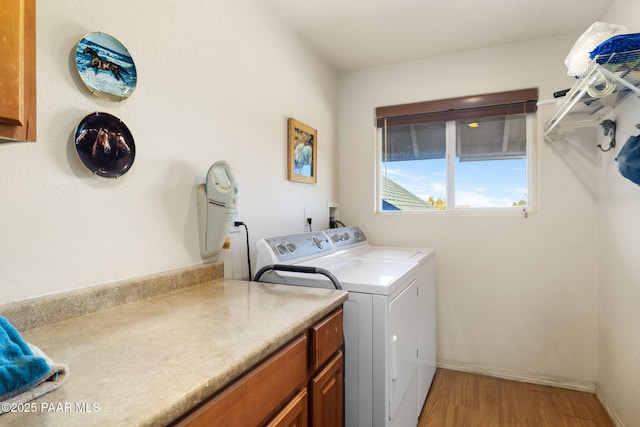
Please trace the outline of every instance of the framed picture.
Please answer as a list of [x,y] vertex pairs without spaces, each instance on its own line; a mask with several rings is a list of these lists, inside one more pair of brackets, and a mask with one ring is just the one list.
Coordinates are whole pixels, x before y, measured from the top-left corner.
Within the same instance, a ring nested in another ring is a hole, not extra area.
[[302,123],[292,118],[288,118],[288,180],[306,183],[316,183],[317,179],[317,131],[309,126]]

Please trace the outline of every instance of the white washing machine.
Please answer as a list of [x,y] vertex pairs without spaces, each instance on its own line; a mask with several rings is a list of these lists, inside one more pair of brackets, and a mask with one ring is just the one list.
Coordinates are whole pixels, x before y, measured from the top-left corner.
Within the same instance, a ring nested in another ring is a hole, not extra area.
[[[344,304],[345,366],[345,426],[394,426],[401,427],[416,426],[420,409],[418,405],[418,357],[419,337],[418,330],[415,326],[420,310],[417,292],[418,267],[416,263],[382,261],[374,259],[343,257],[334,257],[335,246],[324,232],[311,232],[262,239],[257,242],[257,262],[256,271],[260,271],[264,266],[278,264],[321,268],[332,273],[350,296]],[[332,283],[324,276],[278,271],[272,271],[261,275],[260,280],[270,282],[301,286],[332,287]]]
[[365,233],[358,227],[349,227],[324,230],[335,248],[332,256],[382,260],[397,262],[411,262],[417,264],[419,269],[417,284],[418,288],[420,312],[419,320],[420,334],[418,381],[418,395],[420,412],[423,406],[435,374],[436,366],[436,273],[435,250],[431,248],[413,248],[370,246]]

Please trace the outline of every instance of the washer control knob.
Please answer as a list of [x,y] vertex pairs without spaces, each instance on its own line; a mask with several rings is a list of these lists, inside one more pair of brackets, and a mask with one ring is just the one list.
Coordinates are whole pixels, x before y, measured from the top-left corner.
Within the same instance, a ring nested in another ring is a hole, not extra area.
[[323,243],[322,239],[319,238],[315,236],[313,236],[312,239],[314,244],[317,248],[322,249],[323,247]]
[[294,243],[290,242],[287,242],[286,245],[287,250],[292,254],[296,254],[295,253],[297,249],[297,247]]
[[283,243],[279,243],[277,244],[276,244],[275,248],[280,255],[284,255],[287,253],[287,249],[285,245]]

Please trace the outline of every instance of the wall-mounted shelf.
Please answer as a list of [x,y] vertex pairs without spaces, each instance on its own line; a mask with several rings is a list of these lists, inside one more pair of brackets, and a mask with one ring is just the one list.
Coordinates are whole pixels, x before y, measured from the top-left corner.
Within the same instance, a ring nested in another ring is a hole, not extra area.
[[544,128],[544,137],[549,141],[562,134],[562,128],[577,123],[591,123],[596,126],[600,119],[633,93],[640,97],[640,50],[626,52],[620,52],[609,55],[602,55],[595,58],[590,62],[587,72],[575,83],[562,102],[555,114]]

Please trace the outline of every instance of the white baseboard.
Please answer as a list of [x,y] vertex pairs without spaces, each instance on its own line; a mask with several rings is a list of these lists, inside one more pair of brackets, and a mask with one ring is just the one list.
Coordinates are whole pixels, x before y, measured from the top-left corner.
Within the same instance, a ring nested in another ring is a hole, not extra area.
[[616,426],[617,427],[625,427],[623,423],[611,406],[604,392],[600,386],[596,385],[595,395],[601,403],[609,415]]
[[596,389],[596,384],[591,382],[583,381],[578,381],[565,378],[532,374],[527,372],[511,370],[490,368],[482,367],[477,365],[454,362],[449,362],[443,361],[436,364],[440,368],[485,375],[510,380],[557,387],[574,390],[595,393]]

